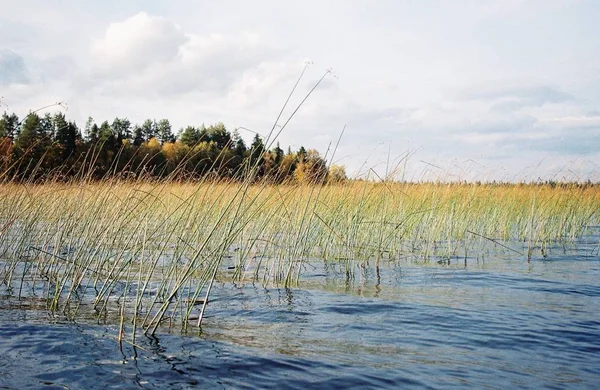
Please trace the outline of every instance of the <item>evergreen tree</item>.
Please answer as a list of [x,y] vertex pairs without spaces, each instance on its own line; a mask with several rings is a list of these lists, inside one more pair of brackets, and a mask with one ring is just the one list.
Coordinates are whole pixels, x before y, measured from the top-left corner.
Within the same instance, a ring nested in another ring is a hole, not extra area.
[[46,152],[51,144],[51,139],[46,135],[52,132],[52,122],[46,117],[41,117],[36,113],[30,113],[25,119],[21,126],[19,134],[15,141],[16,153],[15,158],[19,159],[20,165],[19,172],[25,179],[35,172],[42,173],[35,167],[45,168],[46,163],[45,156]]
[[[58,112],[52,117],[53,133],[53,141],[54,141],[52,153],[56,160],[52,162],[57,166],[60,165],[71,155],[64,152],[67,147],[68,142],[69,143],[67,134],[68,130],[68,123],[63,112]],[[74,150],[74,144],[73,147]]]
[[156,122],[150,119],[146,119],[143,123],[141,127],[144,138],[144,141],[148,142],[151,139],[156,137]]
[[105,142],[105,143],[110,140],[115,140],[114,134],[112,128],[108,122],[109,121],[104,121],[101,125],[99,129],[99,139],[101,142]]
[[168,119],[161,119],[156,126],[157,133],[157,137],[161,144],[170,143],[174,142],[175,138],[173,134],[171,125]]
[[96,174],[101,177],[109,171],[109,169],[113,168],[113,161],[118,152],[119,152],[120,146],[111,126],[107,121],[103,121],[98,130],[99,134],[98,143],[100,147],[98,156],[96,162]]
[[307,153],[306,149],[302,146],[301,145],[297,154],[298,161],[304,161],[307,155]]
[[54,129],[53,117],[50,113],[46,113],[40,120],[39,135],[40,138],[48,143],[54,138],[55,128]]
[[272,152],[274,156],[274,162],[276,167],[278,168],[282,161],[284,156],[284,152],[280,147],[279,142],[277,142],[277,144],[275,148],[274,148]]
[[126,118],[120,118],[116,117],[112,124],[112,129],[118,143],[122,143],[123,140],[129,140],[132,138],[131,131],[131,122]]
[[30,113],[25,119],[22,125],[18,136],[15,142],[16,147],[23,151],[25,151],[37,144],[41,142],[40,138],[41,134],[41,119],[37,113]]
[[[10,115],[5,112],[0,118],[0,169],[24,180],[36,179],[49,172],[60,172],[68,177],[81,169],[72,165],[78,162],[77,153],[87,150],[94,153],[92,157],[81,162],[96,164],[85,169],[92,169],[96,178],[128,171],[152,177],[168,175],[175,169],[182,169],[182,177],[192,177],[209,173],[225,177],[239,176],[242,168],[257,167],[256,177],[268,175],[272,179],[280,182],[292,177],[301,182],[339,182],[346,179],[343,167],[333,167],[328,175],[325,160],[314,150],[307,150],[301,147],[296,154],[289,149],[286,155],[278,144],[268,152],[259,134],[255,135],[249,148],[237,131],[230,133],[222,122],[207,127],[203,125],[196,127],[190,126],[181,129],[178,135],[179,142],[175,142],[170,123],[166,118],[156,122],[148,119],[141,125],[132,126],[127,118],[115,118],[111,125],[107,120],[97,125],[90,116],[85,125],[85,140],[76,124],[60,112],[41,116],[34,112],[27,115],[21,124],[15,114]],[[69,169],[54,170],[58,167]]]
[[19,120],[17,115],[13,113],[9,116],[5,111],[0,120],[0,138],[5,137],[13,138],[17,135],[18,129]]
[[231,160],[229,164],[230,169],[232,174],[236,174],[241,173],[240,168],[241,170],[243,162],[246,157],[247,153],[247,148],[244,141],[237,130],[234,130],[231,140]]
[[201,126],[197,128],[198,134],[198,142],[207,141],[205,142],[210,142],[211,140],[207,129],[204,124],[199,125]]
[[142,129],[139,125],[135,125],[133,131],[133,145],[137,147],[141,146],[144,142],[144,134]]
[[59,149],[59,153],[62,160],[61,163],[62,163],[75,154],[76,142],[81,136],[78,128],[74,122],[67,122],[63,113],[59,113],[54,116],[55,138],[56,145]]
[[53,132],[55,141],[58,141],[68,126],[65,115],[61,112],[57,112],[52,118]]
[[250,153],[249,158],[250,167],[258,167],[257,172],[257,176],[260,177],[264,175],[264,160],[265,146],[261,137],[257,134],[254,135],[253,141],[251,145],[249,153]]
[[100,129],[97,124],[94,123],[91,128],[90,138],[90,142],[93,144],[95,144],[99,141],[100,137]]
[[277,180],[275,181],[280,181],[279,172],[280,166],[284,156],[283,150],[279,147],[279,143],[274,148],[264,155],[265,162],[264,160],[265,171],[271,178]]
[[215,142],[215,143],[219,149],[232,148],[232,139],[231,135],[228,131],[223,123],[219,121],[219,123],[210,126],[206,131],[207,136],[209,140]]
[[84,129],[85,134],[84,134],[86,141],[90,142],[90,143],[94,144],[97,142],[98,138],[98,127],[95,123],[93,117],[89,116],[86,122]]
[[234,154],[242,159],[246,157],[247,148],[245,143],[243,139],[237,130],[235,130],[233,134],[232,139]]
[[186,128],[181,130],[179,136],[179,140],[184,144],[190,147],[194,147],[196,145],[200,142],[201,136],[199,132],[195,127],[191,126],[187,126]]

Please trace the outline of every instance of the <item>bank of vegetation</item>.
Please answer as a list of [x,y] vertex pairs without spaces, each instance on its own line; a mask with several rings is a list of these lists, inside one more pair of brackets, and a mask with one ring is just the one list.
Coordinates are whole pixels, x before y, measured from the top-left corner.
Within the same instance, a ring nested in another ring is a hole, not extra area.
[[321,183],[346,180],[344,166],[329,166],[324,157],[314,149],[283,150],[277,143],[266,145],[261,135],[255,134],[251,144],[247,145],[237,130],[230,132],[223,123],[183,127],[175,134],[168,119],[147,119],[141,124],[133,124],[126,118],[118,118],[98,124],[90,117],[82,131],[76,123],[67,119],[64,113],[59,111],[53,114],[40,115],[34,111],[21,119],[14,113],[5,112],[0,119],[0,179],[5,182],[42,182],[50,180],[105,180],[113,178],[139,179],[198,180],[202,178],[246,180],[251,167],[254,180],[266,179],[274,183],[280,183],[292,181]]

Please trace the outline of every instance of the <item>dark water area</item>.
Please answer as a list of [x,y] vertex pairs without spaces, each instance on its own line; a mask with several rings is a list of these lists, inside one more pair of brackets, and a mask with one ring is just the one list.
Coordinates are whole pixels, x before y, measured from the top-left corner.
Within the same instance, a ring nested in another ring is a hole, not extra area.
[[598,235],[593,235],[566,252],[555,247],[547,258],[528,259],[504,253],[481,258],[455,259],[440,264],[433,260],[423,264],[395,261],[357,263],[353,277],[346,278],[340,268],[315,261],[308,266],[300,287],[292,289],[265,288],[259,283],[232,284],[224,281],[215,286],[201,333],[161,332],[154,337],[138,336],[135,347],[125,343],[120,351],[117,343],[118,325],[94,325],[91,321],[69,322],[49,316],[40,303],[15,304],[15,297],[0,295],[0,388],[173,388],[485,388],[490,389],[523,388],[600,388],[600,258],[597,253]]

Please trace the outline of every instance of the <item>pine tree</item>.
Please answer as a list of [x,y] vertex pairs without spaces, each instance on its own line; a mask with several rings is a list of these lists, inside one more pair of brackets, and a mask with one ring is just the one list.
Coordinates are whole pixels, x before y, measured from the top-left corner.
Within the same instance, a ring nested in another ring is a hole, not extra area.
[[261,178],[264,174],[264,160],[265,146],[261,137],[257,134],[254,135],[253,141],[251,145],[249,153],[250,153],[249,158],[250,167],[257,167],[257,176]]
[[215,142],[215,143],[219,149],[231,148],[233,147],[231,134],[228,131],[223,123],[220,122],[214,125],[212,125],[206,129],[206,133],[209,140]]
[[55,130],[55,141],[60,151],[61,163],[63,163],[70,157],[74,155],[77,140],[81,137],[79,130],[75,123],[66,121],[64,114],[58,113],[53,118]]
[[120,118],[116,117],[112,124],[112,129],[118,143],[122,143],[123,140],[131,140],[132,136],[131,131],[131,122],[126,118]]
[[5,111],[0,120],[0,138],[5,137],[13,138],[17,135],[18,129],[19,120],[17,115],[13,113],[9,116]]
[[46,113],[40,120],[39,131],[39,137],[48,144],[54,138],[55,130],[53,122],[53,117],[50,113]]
[[[15,141],[16,153],[15,157],[21,161],[19,170],[24,178],[28,178],[35,172],[38,174],[42,173],[47,164],[45,157],[47,151],[51,144],[51,140],[47,135],[52,133],[52,121],[47,116],[41,117],[34,112],[28,115],[23,122],[18,136]],[[38,170],[41,166],[42,171]]]
[[85,140],[91,143],[93,143],[97,142],[98,138],[98,129],[97,125],[95,125],[94,119],[90,116],[89,116],[86,122],[84,129],[84,134]]
[[141,146],[144,142],[144,134],[142,129],[139,125],[135,125],[133,131],[133,145],[137,147]]
[[280,147],[279,143],[278,141],[276,146],[272,151],[274,155],[274,162],[277,168],[278,168],[282,161],[284,156],[284,152]]
[[184,129],[180,130],[179,139],[182,143],[190,147],[194,147],[196,145],[200,142],[201,136],[199,130],[192,126],[188,126]]
[[243,139],[237,130],[235,130],[233,134],[232,139],[234,154],[242,159],[246,157],[247,148],[245,143]]
[[30,113],[25,119],[22,125],[18,136],[15,142],[16,147],[23,151],[25,151],[34,146],[35,144],[40,142],[41,126],[41,119],[37,113]]
[[141,127],[143,135],[144,135],[144,141],[147,142],[152,138],[156,137],[156,122],[150,119],[146,119],[143,123]]
[[99,129],[99,140],[102,142],[106,142],[111,139],[115,139],[113,132],[113,131],[108,121],[104,121],[101,125]]
[[298,161],[302,161],[306,158],[307,154],[307,153],[306,149],[302,146],[301,146],[298,151],[297,154]]
[[175,138],[172,132],[172,128],[170,123],[168,119],[161,119],[156,126],[157,133],[157,137],[161,144],[170,143],[174,142]]

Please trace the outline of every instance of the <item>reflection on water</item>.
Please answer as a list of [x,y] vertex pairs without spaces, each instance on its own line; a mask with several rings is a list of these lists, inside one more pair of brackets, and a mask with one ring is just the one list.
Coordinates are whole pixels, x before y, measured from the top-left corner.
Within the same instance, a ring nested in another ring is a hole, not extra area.
[[151,338],[140,335],[136,340],[137,348],[125,343],[120,351],[116,339],[117,327],[93,325],[93,316],[76,324],[49,317],[42,299],[18,299],[4,291],[0,299],[0,387],[97,388],[115,387],[184,388],[231,388],[384,387],[591,388],[597,386],[600,372],[600,258],[593,252],[598,242],[597,236],[573,251],[554,251],[545,259],[493,256],[417,264],[390,259],[349,265],[356,270],[347,278],[345,271],[348,264],[312,262],[300,288],[291,289],[265,288],[259,284],[232,285],[226,281],[216,285],[201,334],[163,333]]

